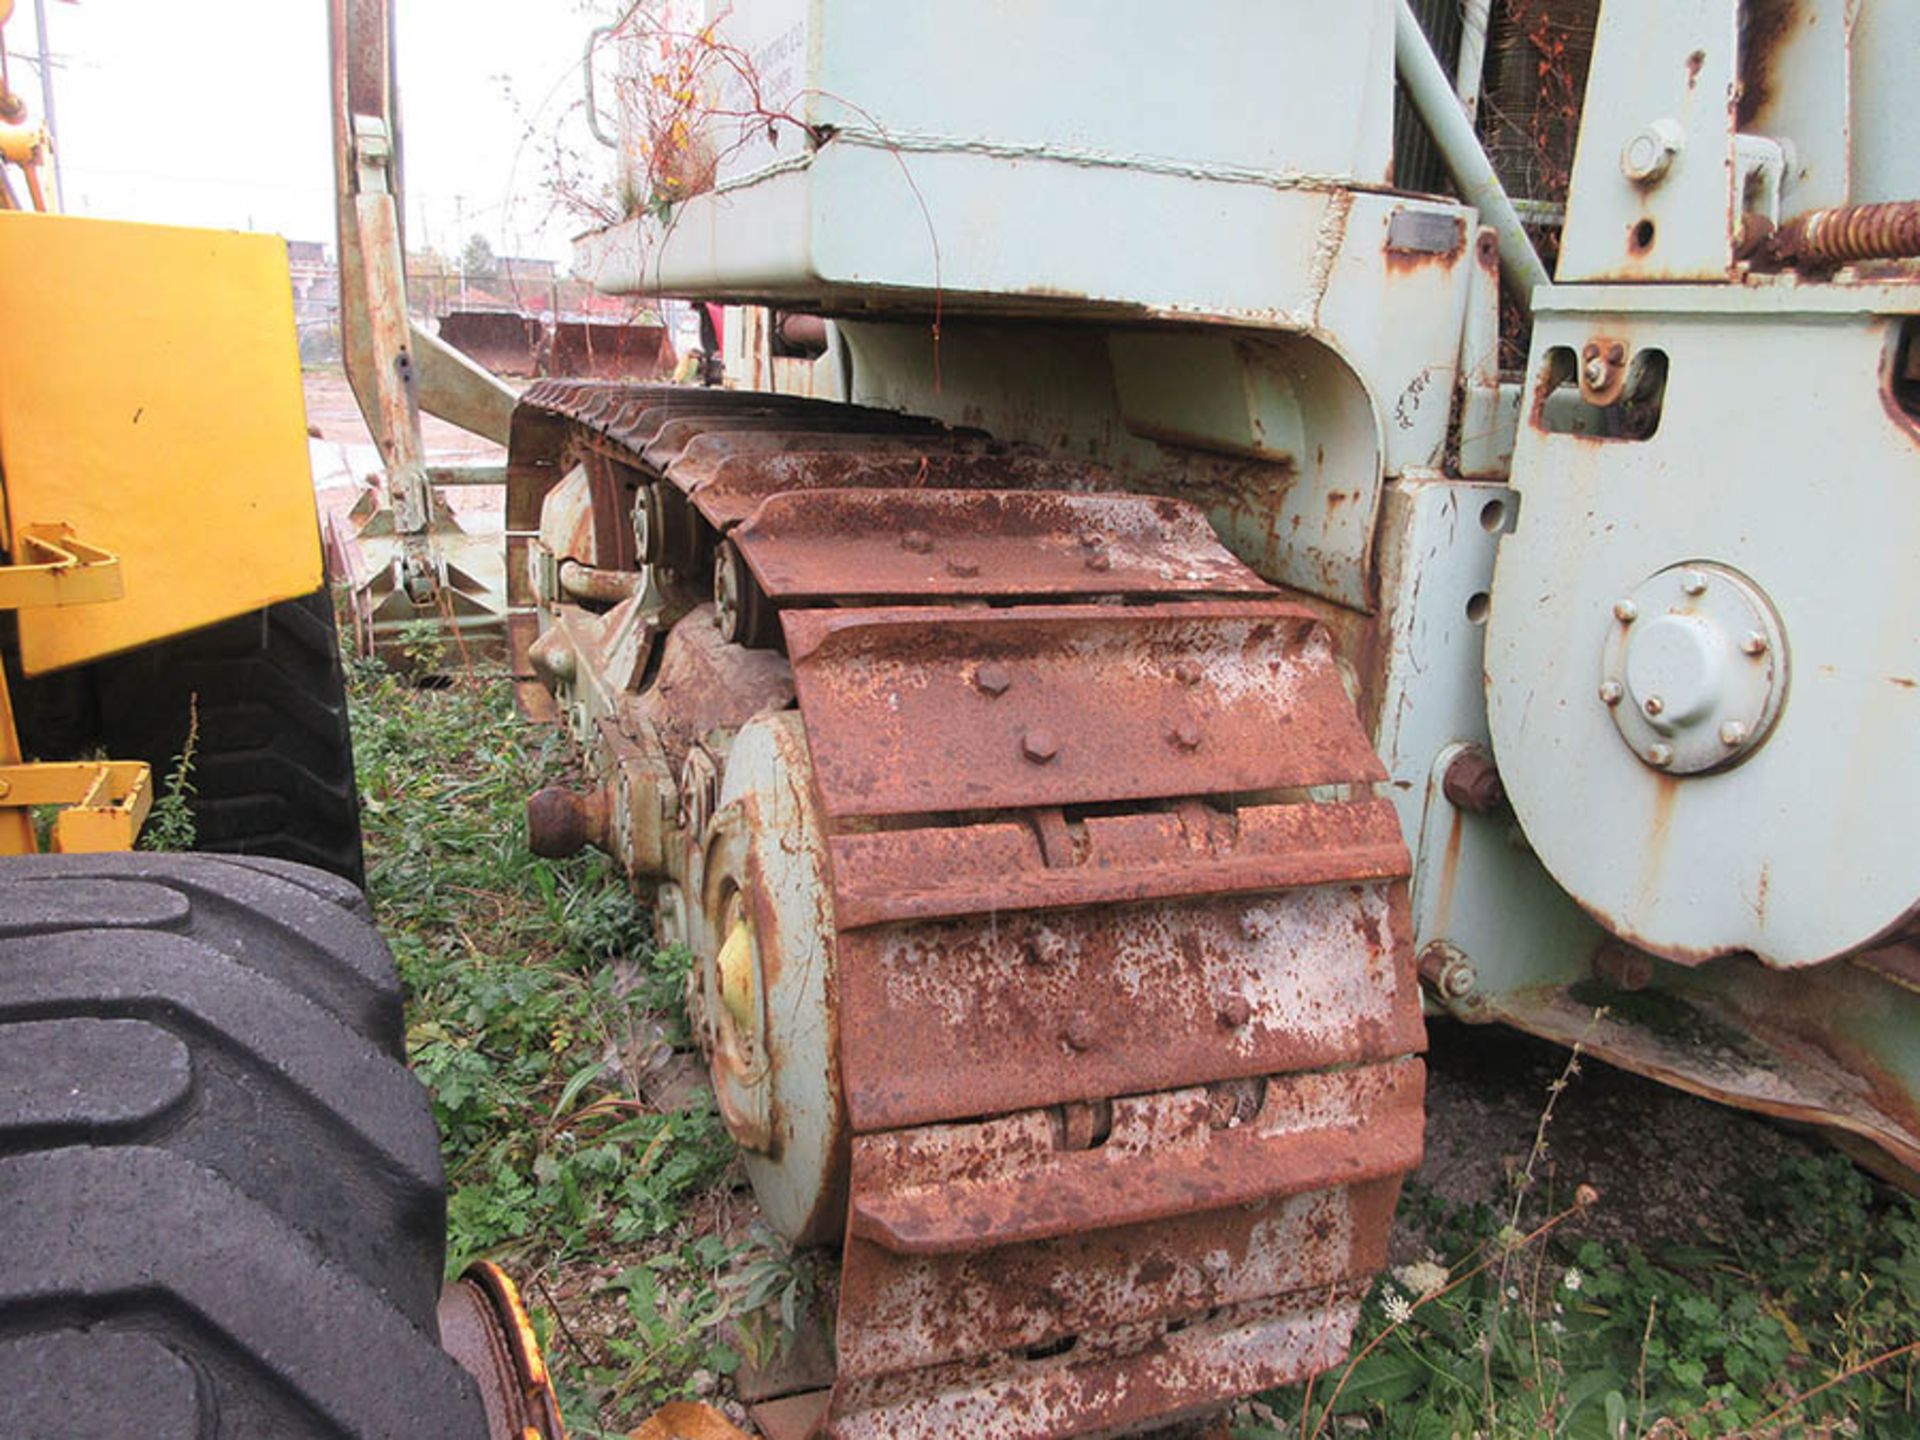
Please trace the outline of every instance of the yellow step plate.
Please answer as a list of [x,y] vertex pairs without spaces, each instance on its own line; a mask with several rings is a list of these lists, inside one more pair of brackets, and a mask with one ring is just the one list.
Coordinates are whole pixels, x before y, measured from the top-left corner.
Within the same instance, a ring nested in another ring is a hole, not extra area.
[[310,592],[321,584],[320,556],[285,242],[278,237],[0,212],[0,471],[9,533],[63,522],[123,560],[124,601],[20,612],[21,659],[30,675],[88,661]]

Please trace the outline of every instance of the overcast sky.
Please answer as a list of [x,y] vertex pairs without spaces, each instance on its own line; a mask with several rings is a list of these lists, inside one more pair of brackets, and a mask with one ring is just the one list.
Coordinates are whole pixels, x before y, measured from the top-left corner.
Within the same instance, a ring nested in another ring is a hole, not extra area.
[[[333,242],[326,0],[47,0],[57,122],[69,211],[100,216],[280,232],[290,238]],[[556,213],[547,182],[551,144],[556,136],[603,175],[607,156],[588,136],[582,116],[580,62],[585,37],[610,0],[393,0],[398,16],[411,246],[457,251],[470,233],[484,234],[496,252],[569,260],[568,237],[589,224],[581,216]],[[20,0],[6,32],[14,84],[38,108],[37,42],[32,0]]]

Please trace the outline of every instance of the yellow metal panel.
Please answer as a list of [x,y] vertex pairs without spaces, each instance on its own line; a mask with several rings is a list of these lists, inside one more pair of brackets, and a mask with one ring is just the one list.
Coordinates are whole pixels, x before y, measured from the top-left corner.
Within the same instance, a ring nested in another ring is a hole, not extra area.
[[21,657],[28,674],[61,668],[311,592],[321,584],[320,554],[285,243],[271,237],[0,212],[0,456],[10,533],[61,522],[122,560],[127,597],[119,603],[20,612]]

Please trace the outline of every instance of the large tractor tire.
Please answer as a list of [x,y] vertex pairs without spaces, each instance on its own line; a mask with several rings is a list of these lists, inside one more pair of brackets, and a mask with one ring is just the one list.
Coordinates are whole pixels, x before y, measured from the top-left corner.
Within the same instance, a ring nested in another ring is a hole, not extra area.
[[186,742],[189,726],[197,715],[191,802],[197,829],[196,848],[214,852],[274,856],[313,865],[360,883],[364,876],[358,806],[342,664],[331,605],[325,590],[149,646],[94,666],[92,678],[98,718],[98,742],[113,757],[146,760],[160,785]]
[[476,1382],[440,1345],[437,1315],[444,1259],[444,1177],[428,1096],[400,1062],[400,991],[389,951],[359,912],[359,896],[331,876],[276,862],[196,856],[122,855],[0,859],[0,1386],[10,1434],[40,1436],[488,1436],[488,1417]]

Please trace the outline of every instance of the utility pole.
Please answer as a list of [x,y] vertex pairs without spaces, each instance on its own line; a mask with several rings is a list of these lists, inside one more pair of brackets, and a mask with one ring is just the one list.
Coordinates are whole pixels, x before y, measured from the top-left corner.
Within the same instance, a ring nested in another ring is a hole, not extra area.
[[466,309],[467,293],[467,280],[465,256],[467,239],[464,228],[464,195],[455,194],[457,259],[459,283],[459,301],[462,309]]
[[51,60],[49,48],[45,0],[35,0],[35,16],[38,39],[39,70],[42,93],[44,122],[52,151],[53,171],[57,207],[65,209],[66,199],[62,169],[62,149],[57,134]]

